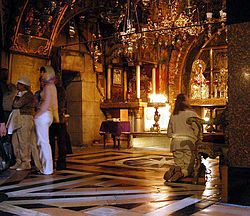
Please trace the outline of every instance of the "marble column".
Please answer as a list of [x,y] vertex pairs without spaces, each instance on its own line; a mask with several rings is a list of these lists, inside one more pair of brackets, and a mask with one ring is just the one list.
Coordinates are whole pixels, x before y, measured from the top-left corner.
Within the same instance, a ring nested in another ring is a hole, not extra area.
[[249,0],[244,0],[240,1],[234,0],[228,0],[227,2],[228,22],[227,31],[228,37],[228,114],[228,121],[229,125],[226,129],[229,146],[228,154],[227,175],[223,174],[223,178],[227,178],[227,186],[228,190],[227,197],[227,202],[235,204],[249,205],[250,201],[250,190],[249,186],[250,182],[250,132],[249,128],[250,118],[250,58],[250,19],[249,15],[250,7]]
[[157,68],[156,64],[152,69],[152,94],[156,94],[156,66]]
[[136,91],[137,99],[140,100],[140,64],[139,62],[136,66]]
[[110,100],[111,98],[111,69],[112,69],[111,65],[108,66],[107,75],[107,100]]

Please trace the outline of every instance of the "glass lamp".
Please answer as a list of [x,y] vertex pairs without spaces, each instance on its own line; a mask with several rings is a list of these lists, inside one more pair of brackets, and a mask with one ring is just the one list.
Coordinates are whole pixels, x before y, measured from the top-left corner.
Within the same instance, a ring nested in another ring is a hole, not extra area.
[[150,131],[155,132],[160,132],[160,124],[159,126],[160,115],[158,109],[160,107],[162,107],[166,105],[167,97],[165,95],[161,94],[152,94],[148,97],[150,98],[149,106],[153,106],[155,108],[154,119],[155,122],[154,123],[150,129]]

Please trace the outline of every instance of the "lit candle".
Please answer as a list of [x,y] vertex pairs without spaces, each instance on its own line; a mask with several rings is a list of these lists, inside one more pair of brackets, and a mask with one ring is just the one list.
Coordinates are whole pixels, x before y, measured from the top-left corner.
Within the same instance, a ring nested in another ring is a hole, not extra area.
[[221,19],[225,19],[227,14],[225,14],[227,13],[222,10],[221,9],[219,13],[221,18]]
[[206,15],[208,20],[212,19],[213,13],[211,12],[207,12]]

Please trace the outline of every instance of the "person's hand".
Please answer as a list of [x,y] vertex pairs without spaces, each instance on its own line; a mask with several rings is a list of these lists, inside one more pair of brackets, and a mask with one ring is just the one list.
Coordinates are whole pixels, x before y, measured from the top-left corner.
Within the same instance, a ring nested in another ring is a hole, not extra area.
[[22,92],[20,91],[18,91],[16,96],[18,97],[22,97]]
[[1,137],[6,135],[6,130],[5,123],[0,123],[0,135]]

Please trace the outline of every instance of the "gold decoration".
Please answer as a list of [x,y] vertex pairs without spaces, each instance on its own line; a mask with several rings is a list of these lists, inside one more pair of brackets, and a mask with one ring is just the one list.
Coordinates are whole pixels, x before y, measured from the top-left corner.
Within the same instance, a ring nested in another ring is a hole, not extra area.
[[206,65],[204,61],[199,59],[193,62],[192,69],[193,75],[191,87],[191,98],[194,99],[207,99],[209,96],[209,86],[207,85],[207,81],[204,76],[203,73],[205,71]]
[[199,59],[197,60],[195,60],[192,65],[192,72],[196,73],[195,74],[199,73],[203,73],[205,71],[206,67],[206,65],[204,61]]

